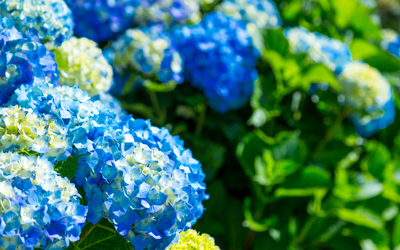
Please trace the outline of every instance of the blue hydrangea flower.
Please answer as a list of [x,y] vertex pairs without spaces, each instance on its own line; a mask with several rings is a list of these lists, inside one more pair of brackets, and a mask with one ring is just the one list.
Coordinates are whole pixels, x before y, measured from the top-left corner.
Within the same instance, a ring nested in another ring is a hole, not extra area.
[[289,42],[290,48],[293,54],[307,54],[311,61],[324,64],[334,72],[338,74],[344,66],[346,64],[352,61],[352,56],[349,47],[344,43],[335,39],[330,38],[323,35],[319,33],[313,33],[301,27],[294,27],[285,29],[285,35]]
[[162,23],[167,27],[171,27],[178,24],[193,24],[199,22],[201,19],[201,14],[200,9],[199,0],[138,0],[139,4],[138,4],[134,18],[136,23],[143,26],[155,24]]
[[43,84],[34,86],[24,85],[12,96],[10,103],[15,103],[23,107],[28,105],[36,112],[53,117],[64,124],[69,130],[73,145],[73,156],[85,155],[79,159],[77,172],[74,178],[76,184],[84,188],[88,205],[88,222],[96,223],[102,218],[107,218],[115,227],[118,232],[132,242],[136,250],[149,249],[165,249],[169,244],[177,242],[179,233],[190,228],[202,214],[204,209],[201,202],[209,197],[205,193],[204,174],[198,161],[192,157],[191,151],[184,148],[183,143],[178,137],[173,137],[166,128],[159,128],[151,126],[150,121],[136,120],[129,116],[118,117],[109,110],[103,108],[99,102],[93,102],[88,99],[88,95],[79,89],[66,86],[55,88],[50,85]]
[[113,72],[112,68],[104,57],[100,48],[98,48],[96,43],[86,38],[79,38],[73,37],[69,40],[64,42],[61,46],[50,49],[55,55],[58,66],[60,72],[60,76],[59,80],[62,86],[65,84],[73,87],[76,84],[83,90],[88,92],[91,97],[98,94],[107,92],[111,88]]
[[342,72],[338,77],[338,80],[342,87],[342,93],[345,98],[345,102],[352,112],[352,119],[356,127],[356,131],[359,135],[367,137],[371,136],[380,130],[385,128],[394,121],[395,109],[393,98],[393,91],[389,83],[381,74],[378,70],[362,62],[354,61],[354,62],[346,64]]
[[63,0],[0,0],[0,15],[10,18],[14,21],[18,30],[22,32],[29,30],[33,30],[37,32],[39,39],[53,42],[54,44],[59,45],[64,41],[72,37],[74,24],[71,11]]
[[22,156],[16,153],[6,153],[0,152],[0,201],[2,205],[0,211],[0,248],[8,250],[40,248],[47,249],[63,249],[68,247],[69,243],[79,240],[79,235],[86,220],[87,208],[79,204],[79,194],[73,183],[72,185],[67,178],[63,178],[54,170],[51,162],[45,157],[38,157]]
[[41,83],[47,81],[57,84],[59,72],[54,58],[54,54],[48,51],[45,46],[41,44],[39,40],[35,38],[19,32],[14,26],[14,21],[5,17],[0,20],[0,103],[4,103],[19,85],[26,84]]
[[74,19],[75,21],[76,19],[75,34],[80,37],[86,37],[97,42],[105,41],[111,39],[113,39],[133,24],[133,16],[135,12],[135,7],[138,5],[137,0],[120,0],[116,1],[102,0],[66,0],[73,13]]
[[209,105],[221,113],[237,109],[243,106],[248,102],[253,91],[254,83],[258,76],[255,66],[259,56],[259,52],[253,45],[252,38],[246,30],[246,23],[227,16],[220,12],[213,12],[204,16],[203,20],[198,25],[177,27],[172,31],[175,43],[185,62],[185,80],[189,81],[195,87],[203,91],[208,100]]
[[34,113],[32,109],[25,109],[18,106],[12,106],[5,108],[0,108],[0,150],[9,151],[33,151],[58,160],[64,160],[71,154],[72,146],[67,134],[67,128],[63,127],[63,125],[47,116]]
[[225,13],[226,15],[231,16],[239,20],[243,20],[247,22],[255,24],[258,28],[265,29],[269,29],[276,28],[281,26],[282,22],[279,12],[276,7],[275,3],[269,0],[223,0],[221,4],[217,6],[217,10]]
[[112,63],[118,75],[132,75],[131,72],[138,75],[137,81],[143,80],[145,84],[147,80],[165,83],[173,82],[180,83],[183,81],[183,63],[181,57],[172,44],[170,39],[161,26],[157,25],[150,27],[144,27],[127,30],[123,35],[113,42],[110,50],[106,52],[106,55]]
[[387,30],[382,30],[381,35],[382,39],[381,44],[382,49],[386,50],[387,51],[391,54],[398,58],[400,61],[400,37],[396,32],[392,30],[386,29]]
[[102,104],[101,105],[110,110],[118,116],[128,115],[127,114],[127,113],[123,108],[121,105],[121,103],[113,96],[107,93],[102,93],[93,97],[92,96],[92,101],[98,101]]

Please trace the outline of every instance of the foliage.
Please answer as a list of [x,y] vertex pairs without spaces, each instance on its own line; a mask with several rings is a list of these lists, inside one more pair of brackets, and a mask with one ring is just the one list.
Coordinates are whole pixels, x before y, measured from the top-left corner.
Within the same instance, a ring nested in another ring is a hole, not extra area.
[[[400,249],[400,119],[394,115],[400,108],[399,90],[400,86],[400,40],[396,4],[389,0],[264,0],[181,0],[163,1],[127,0],[114,5],[107,1],[84,5],[67,1],[75,17],[77,37],[86,35],[100,42],[99,47],[113,67],[114,83],[109,92],[92,97],[75,87],[57,86],[58,70],[63,65],[54,66],[54,58],[33,31],[19,34],[5,18],[1,25],[4,41],[12,45],[20,43],[27,47],[34,43],[42,52],[20,50],[27,55],[17,66],[26,66],[28,72],[12,77],[14,61],[6,60],[8,72],[2,69],[6,91],[0,93],[3,103],[0,112],[0,149],[33,158],[48,156],[57,172],[79,186],[80,203],[88,208],[88,216],[79,238],[75,237],[68,250],[114,249],[123,250],[161,249],[186,246],[197,247],[215,242],[221,249],[244,250],[284,249],[289,250],[379,250]],[[7,60],[16,53],[3,46],[0,56],[7,52]],[[27,76],[36,82],[20,86]],[[8,38],[18,34],[17,43]],[[80,82],[73,75],[70,82]],[[37,70],[27,75],[33,66]],[[102,19],[107,16],[123,18]],[[35,60],[41,56],[49,60]],[[23,120],[28,116],[32,124]]]

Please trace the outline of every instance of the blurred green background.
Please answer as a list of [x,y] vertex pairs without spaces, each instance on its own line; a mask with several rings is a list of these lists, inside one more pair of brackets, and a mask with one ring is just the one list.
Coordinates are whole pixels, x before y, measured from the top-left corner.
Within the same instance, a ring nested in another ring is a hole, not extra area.
[[[334,87],[338,86],[336,79],[326,66],[310,63],[304,55],[294,55],[289,52],[288,43],[283,34],[283,29],[268,30],[265,39],[265,49],[257,67],[260,76],[250,103],[244,108],[221,115],[207,106],[203,94],[188,84],[180,84],[174,91],[160,90],[156,94],[145,89],[139,89],[121,99],[123,106],[137,118],[151,118],[154,125],[167,127],[175,135],[179,135],[201,163],[206,174],[207,192],[211,198],[204,203],[206,210],[203,216],[194,227],[198,231],[212,235],[221,249],[228,250],[300,249],[375,250],[400,249],[400,163],[400,136],[399,132],[400,118],[396,118],[394,123],[371,138],[367,139],[357,136],[352,123],[346,117],[346,109],[337,102],[338,94],[333,88],[310,95],[307,90],[312,82],[325,82]],[[283,27],[301,26],[347,43],[350,47],[355,60],[364,60],[387,77],[394,88],[396,108],[400,108],[399,98],[396,88],[400,83],[400,61],[379,47],[381,28],[390,28],[400,32],[400,2],[392,0],[294,0],[290,1],[274,1],[277,5],[283,20]]]

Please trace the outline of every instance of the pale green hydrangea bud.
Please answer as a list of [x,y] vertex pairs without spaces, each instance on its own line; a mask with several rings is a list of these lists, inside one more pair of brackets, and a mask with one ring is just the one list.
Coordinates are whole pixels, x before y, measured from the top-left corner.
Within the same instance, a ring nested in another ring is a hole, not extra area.
[[86,38],[80,38],[72,37],[71,39],[63,43],[60,47],[51,49],[59,66],[60,76],[59,82],[63,85],[74,86],[76,83],[80,89],[88,92],[90,96],[92,96],[106,92],[111,88],[113,72],[112,68],[104,57],[100,48],[98,48],[96,43]]
[[178,243],[172,245],[166,250],[220,250],[220,248],[219,247],[215,245],[214,240],[212,237],[207,234],[199,234],[194,230],[190,229],[180,234],[180,238]]

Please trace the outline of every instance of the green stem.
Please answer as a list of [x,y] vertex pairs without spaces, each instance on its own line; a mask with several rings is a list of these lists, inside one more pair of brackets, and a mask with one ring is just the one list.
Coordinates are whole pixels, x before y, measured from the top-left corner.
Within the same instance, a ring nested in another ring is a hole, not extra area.
[[305,222],[307,223],[305,223],[297,237],[295,238],[292,244],[293,246],[297,246],[302,242],[309,231],[312,227],[315,222],[317,221],[318,217],[315,215],[314,215]]
[[200,114],[197,119],[197,124],[195,132],[195,136],[198,138],[200,137],[204,126],[207,110],[207,105],[205,104],[202,105],[202,109],[200,113]]
[[[259,220],[262,216],[266,207],[266,205],[270,203],[276,199],[269,199],[263,195],[263,193],[259,185],[258,185],[253,182],[257,197],[261,203],[261,204],[257,209],[253,217],[255,221]],[[250,229],[247,237],[245,241],[244,249],[246,250],[250,250],[252,246],[256,233],[255,231]],[[271,188],[265,191],[268,193],[267,195],[271,192]]]
[[346,111],[348,110],[344,109],[333,124],[328,130],[324,137],[317,146],[314,155],[316,160],[318,160],[320,156],[324,149],[333,138],[334,137],[334,133],[338,126],[340,126],[340,125],[346,117],[348,112]]
[[161,110],[158,100],[156,92],[152,91],[149,91],[150,98],[152,103],[155,110],[155,113],[159,116],[161,116]]
[[161,108],[158,101],[157,95],[158,94],[154,91],[148,90],[150,97],[154,110],[155,113],[157,117],[158,125],[163,126],[165,122],[165,117],[164,113]]
[[86,231],[81,234],[80,238],[81,239],[74,244],[78,247],[79,247],[79,246],[86,238],[93,230],[93,229],[97,226],[91,223],[89,223],[89,227]]

